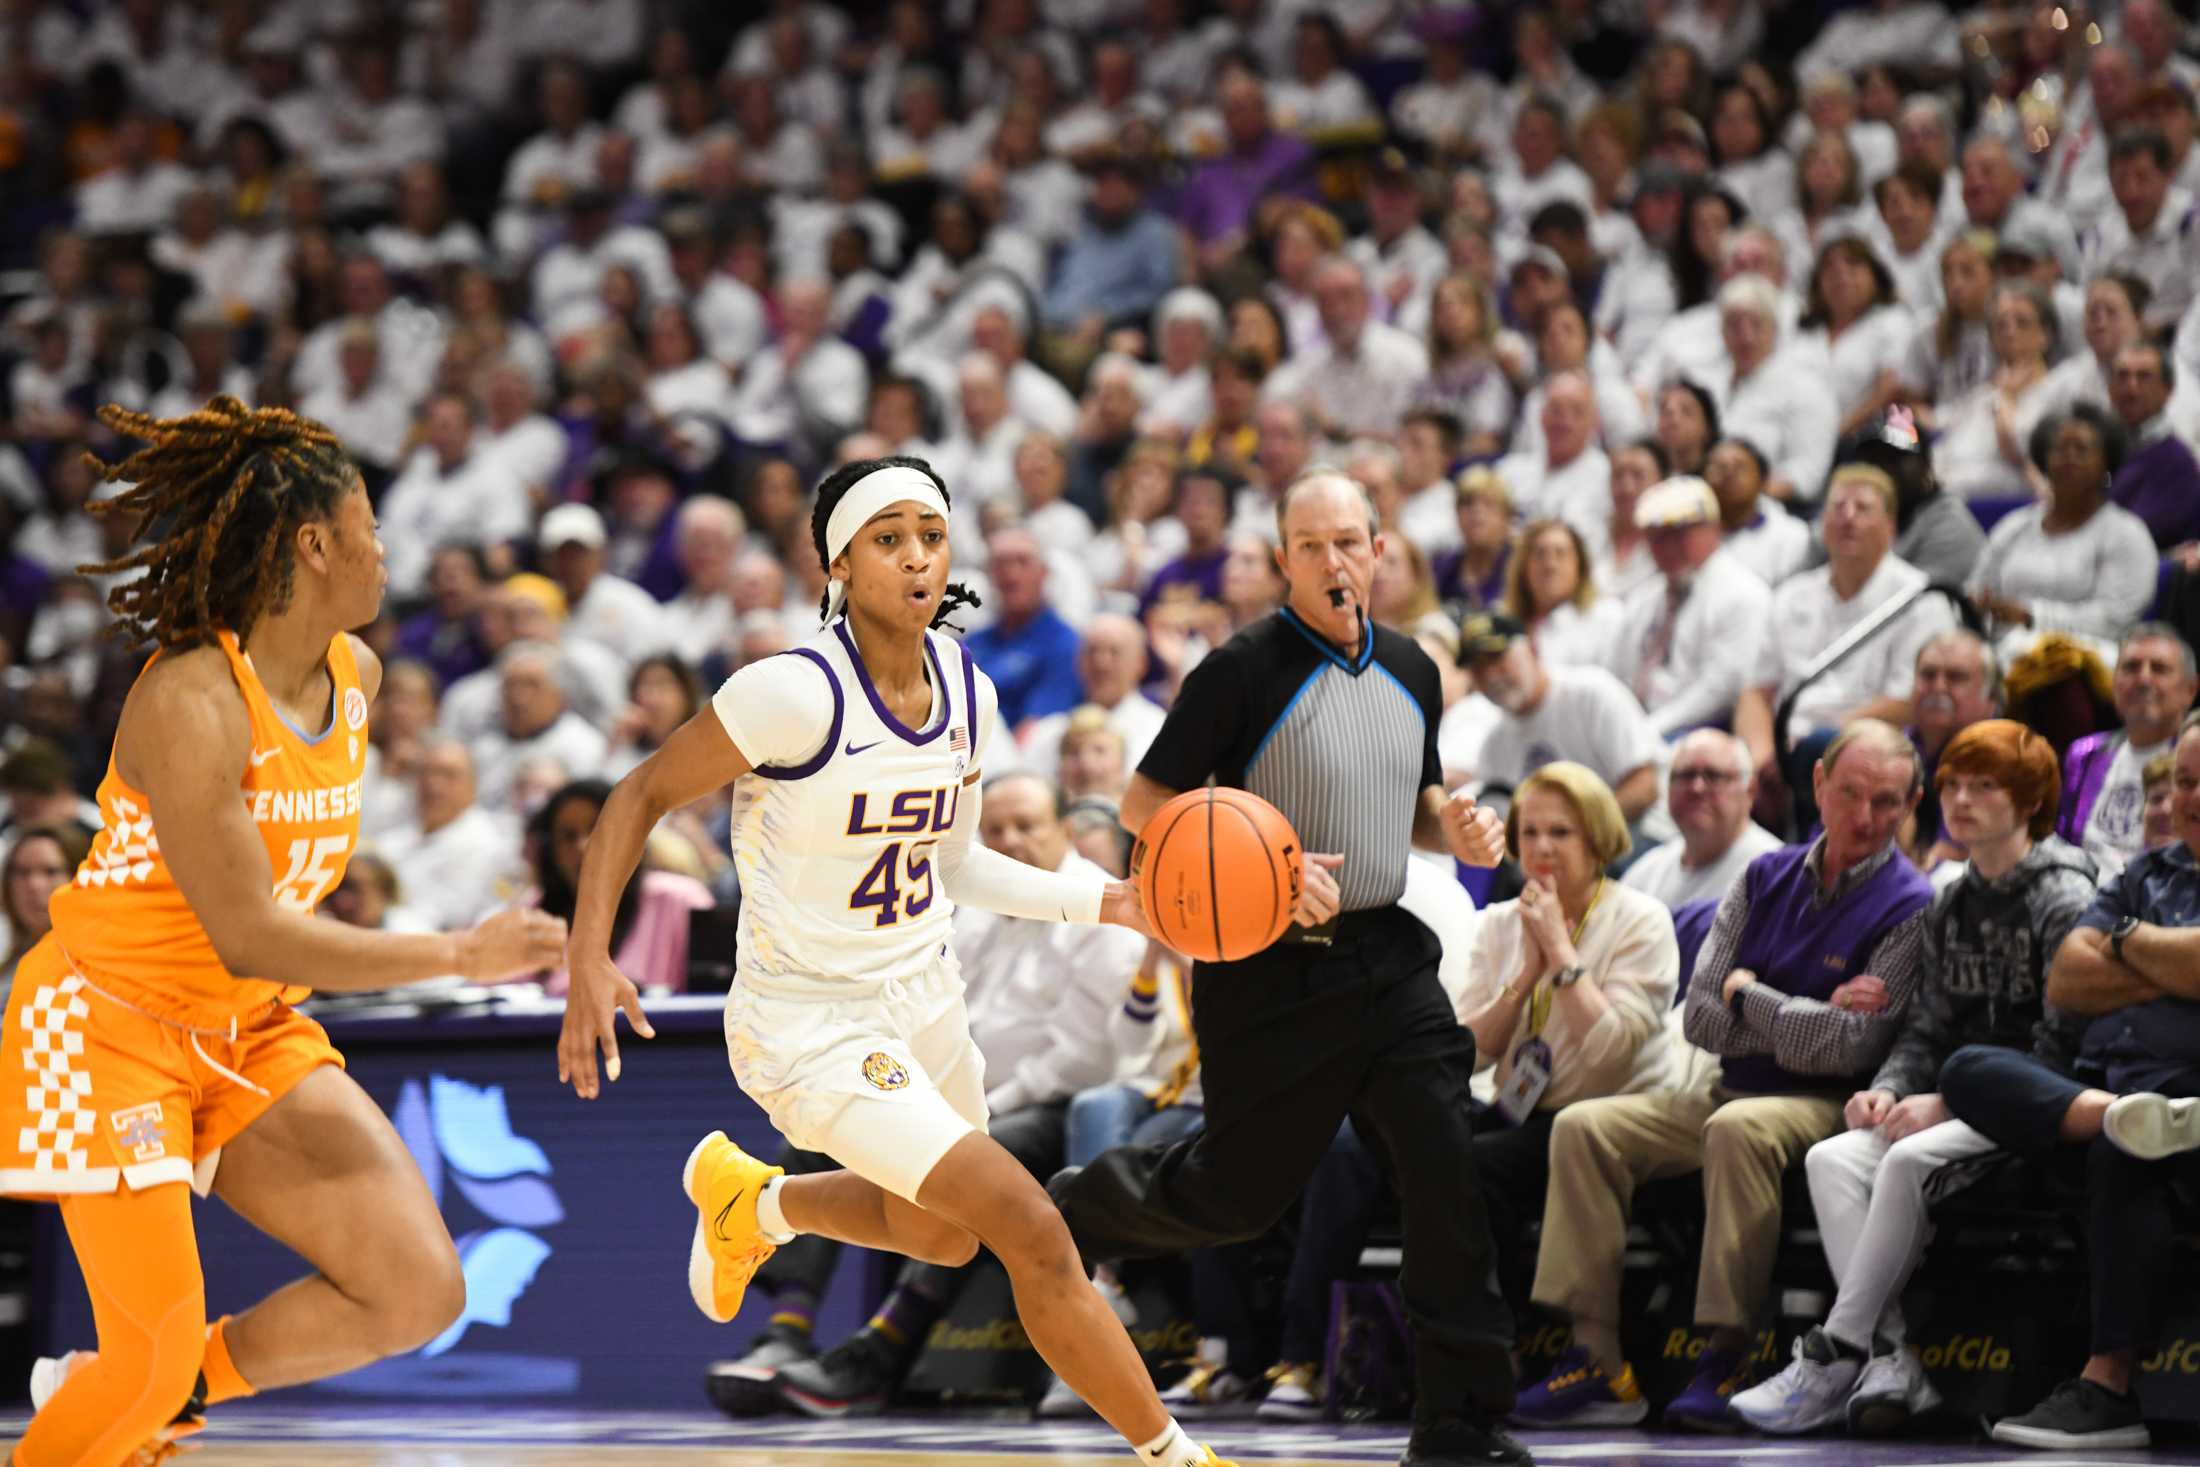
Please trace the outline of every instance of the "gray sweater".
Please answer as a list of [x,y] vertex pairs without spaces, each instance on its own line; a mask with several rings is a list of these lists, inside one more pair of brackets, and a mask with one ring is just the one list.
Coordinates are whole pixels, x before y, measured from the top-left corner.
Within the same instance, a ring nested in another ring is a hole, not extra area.
[[2045,1005],[2046,976],[2056,950],[2094,898],[2098,873],[2090,857],[2052,834],[2000,879],[1988,882],[1972,870],[1934,899],[1924,915],[1919,982],[1903,1028],[1870,1086],[1902,1097],[1936,1090],[1941,1064],[1954,1049],[1966,1044],[1992,1044],[2026,1051],[2061,1022]]

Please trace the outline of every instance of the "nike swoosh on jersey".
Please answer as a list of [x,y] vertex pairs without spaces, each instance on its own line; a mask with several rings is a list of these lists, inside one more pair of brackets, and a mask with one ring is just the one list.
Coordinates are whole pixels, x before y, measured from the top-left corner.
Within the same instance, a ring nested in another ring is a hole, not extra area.
[[714,1229],[719,1242],[731,1242],[724,1230],[724,1224],[729,1214],[745,1193],[745,1187],[735,1193],[733,1197],[717,1216],[714,1225]]
[[844,746],[844,754],[851,756],[858,755],[883,741],[873,741],[859,746],[851,743]]
[[255,750],[250,756],[250,764],[256,768],[280,754],[281,750],[278,748],[266,750]]

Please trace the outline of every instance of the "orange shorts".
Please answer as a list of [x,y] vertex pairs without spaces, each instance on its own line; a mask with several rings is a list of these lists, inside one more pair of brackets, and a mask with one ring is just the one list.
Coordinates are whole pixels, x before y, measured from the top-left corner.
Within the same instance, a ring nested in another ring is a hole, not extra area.
[[278,1002],[238,1020],[232,1034],[181,1027],[103,995],[65,959],[50,936],[25,955],[15,975],[0,1036],[0,1194],[39,1200],[183,1181],[207,1193],[221,1149],[314,1069],[344,1063],[319,1023]]

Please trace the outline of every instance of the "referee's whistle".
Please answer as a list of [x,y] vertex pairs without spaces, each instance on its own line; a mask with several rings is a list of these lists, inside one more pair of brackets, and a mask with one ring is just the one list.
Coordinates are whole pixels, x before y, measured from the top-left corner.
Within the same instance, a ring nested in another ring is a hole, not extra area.
[[1337,587],[1331,587],[1328,592],[1333,608],[1342,609],[1346,606],[1347,596],[1345,589]]

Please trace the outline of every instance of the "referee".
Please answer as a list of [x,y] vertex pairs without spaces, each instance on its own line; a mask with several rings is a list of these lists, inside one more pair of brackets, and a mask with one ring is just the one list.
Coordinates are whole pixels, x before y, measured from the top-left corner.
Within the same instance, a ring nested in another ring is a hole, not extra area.
[[1371,625],[1364,613],[1382,544],[1374,508],[1356,482],[1316,469],[1287,488],[1277,510],[1288,605],[1240,632],[1193,670],[1122,801],[1122,823],[1135,832],[1173,795],[1214,781],[1262,795],[1290,820],[1308,853],[1297,924],[1274,946],[1244,961],[1195,965],[1192,996],[1207,1105],[1204,1133],[1166,1148],[1119,1148],[1054,1183],[1055,1198],[1088,1261],[1164,1254],[1263,1234],[1296,1198],[1346,1118],[1387,1157],[1403,1204],[1406,1238],[1402,1290],[1416,1340],[1417,1412],[1404,1467],[1531,1462],[1498,1424],[1515,1401],[1509,1317],[1493,1282],[1492,1243],[1474,1172],[1469,1086],[1476,1052],[1438,980],[1439,941],[1399,905],[1413,844],[1492,866],[1504,847],[1501,821],[1463,797],[1445,800],[1435,740],[1441,705],[1437,668],[1410,638]]

